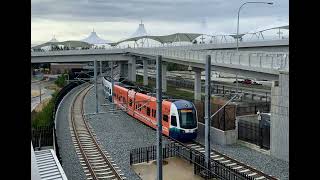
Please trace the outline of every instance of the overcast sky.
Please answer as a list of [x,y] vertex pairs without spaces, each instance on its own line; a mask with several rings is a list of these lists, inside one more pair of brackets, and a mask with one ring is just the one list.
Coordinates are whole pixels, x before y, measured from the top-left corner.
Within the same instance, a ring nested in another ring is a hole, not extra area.
[[[236,33],[237,17],[237,11],[241,4],[246,1],[238,0],[31,0],[31,38],[32,44],[45,42],[51,40],[54,34],[58,41],[73,40],[80,40],[85,38],[89,35],[93,28],[101,38],[108,40],[115,41],[125,38],[133,34],[142,18],[142,20],[149,35],[161,35],[179,32],[201,32],[205,22],[207,29],[211,34],[228,33]],[[254,30],[260,28],[281,24],[288,24],[289,14],[289,0],[273,0],[274,5],[260,4],[247,4],[241,9],[240,18],[240,33]]]

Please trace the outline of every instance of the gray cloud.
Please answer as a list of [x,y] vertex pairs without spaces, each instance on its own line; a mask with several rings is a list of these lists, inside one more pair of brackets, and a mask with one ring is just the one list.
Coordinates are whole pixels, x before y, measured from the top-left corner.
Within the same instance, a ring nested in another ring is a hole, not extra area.
[[[239,6],[246,1],[234,0],[32,0],[31,3],[32,32],[33,30],[32,39],[41,39],[46,35],[49,40],[52,33],[63,32],[66,38],[71,37],[75,38],[76,36],[80,38],[80,34],[88,33],[82,28],[72,28],[72,24],[80,23],[91,28],[96,27],[100,24],[101,33],[114,34],[116,40],[128,33],[128,29],[117,29],[103,28],[105,22],[115,22],[125,24],[123,27],[128,27],[128,23],[133,23],[138,24],[141,18],[145,23],[147,30],[159,34],[176,31],[183,31],[187,32],[195,29],[188,28],[196,25],[200,26],[202,19],[206,18],[207,23],[211,31],[235,33],[237,13]],[[289,10],[289,0],[274,0],[274,5],[256,4],[248,4],[241,10],[240,19],[241,22],[240,31],[247,31],[271,24],[275,21],[288,22]],[[53,31],[44,21],[53,22],[59,22],[61,29],[55,29],[54,32],[45,32],[48,31]],[[63,24],[71,25],[69,30]],[[131,28],[135,30],[136,26]],[[40,38],[40,32],[42,37]]]
[[[235,0],[230,0],[226,1],[220,0],[200,0],[196,1],[184,0],[164,0],[160,1],[150,0],[128,0],[124,1],[116,0],[59,0],[53,1],[49,0],[45,1],[32,0],[32,18],[43,18],[59,20],[90,21],[100,22],[101,21],[127,21],[140,19],[156,21],[199,21],[199,17],[207,17],[210,19],[222,20],[221,19],[235,18],[237,14],[237,10],[243,1]],[[288,0],[279,0],[272,6],[261,4],[248,4],[247,7],[242,9],[241,16],[243,17],[258,16],[284,16],[288,17]]]

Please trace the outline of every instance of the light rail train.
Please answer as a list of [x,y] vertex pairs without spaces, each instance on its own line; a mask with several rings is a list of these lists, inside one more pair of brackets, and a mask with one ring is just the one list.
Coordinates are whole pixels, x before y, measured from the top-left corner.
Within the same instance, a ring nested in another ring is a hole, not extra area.
[[[162,103],[162,131],[164,135],[169,136],[180,141],[188,141],[196,138],[198,126],[197,113],[196,109],[193,103],[182,99],[176,100],[168,99],[164,99]],[[118,107],[122,109],[131,116],[139,120],[149,126],[155,129],[157,128],[156,111],[156,97],[154,97],[154,94],[148,92],[140,89],[132,85],[119,82],[114,82],[114,102]],[[103,79],[104,93],[106,97],[109,101],[112,101],[112,86],[111,82],[105,76]]]

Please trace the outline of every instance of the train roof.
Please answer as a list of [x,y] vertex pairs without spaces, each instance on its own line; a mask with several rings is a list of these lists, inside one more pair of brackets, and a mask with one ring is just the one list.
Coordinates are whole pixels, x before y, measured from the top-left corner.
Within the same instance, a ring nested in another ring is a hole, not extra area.
[[[150,88],[149,88],[142,86],[136,85],[133,83],[123,78],[120,78],[119,81],[121,82],[114,83],[122,87],[126,88],[130,90],[134,90],[135,92],[143,94],[149,96],[156,97],[156,93],[151,91],[154,91]],[[163,94],[162,97],[163,100],[171,102],[176,104],[176,103],[180,104],[184,104],[184,106],[187,102],[188,106],[192,107],[192,103],[188,101],[181,99],[173,99],[172,97],[165,94]],[[109,81],[110,81],[110,78],[108,77],[104,77]]]
[[179,99],[181,100],[175,100],[173,103],[176,105],[177,109],[194,108],[193,107],[193,106],[192,102],[185,100]]

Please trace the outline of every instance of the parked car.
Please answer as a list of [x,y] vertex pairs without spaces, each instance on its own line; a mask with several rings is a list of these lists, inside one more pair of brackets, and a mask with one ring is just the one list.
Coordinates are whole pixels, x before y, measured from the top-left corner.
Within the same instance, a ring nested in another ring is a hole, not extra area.
[[[238,83],[250,85],[263,85],[260,83],[258,83],[250,79],[246,79],[242,81],[240,80],[238,80]],[[235,81],[232,83],[237,83],[237,81]]]

